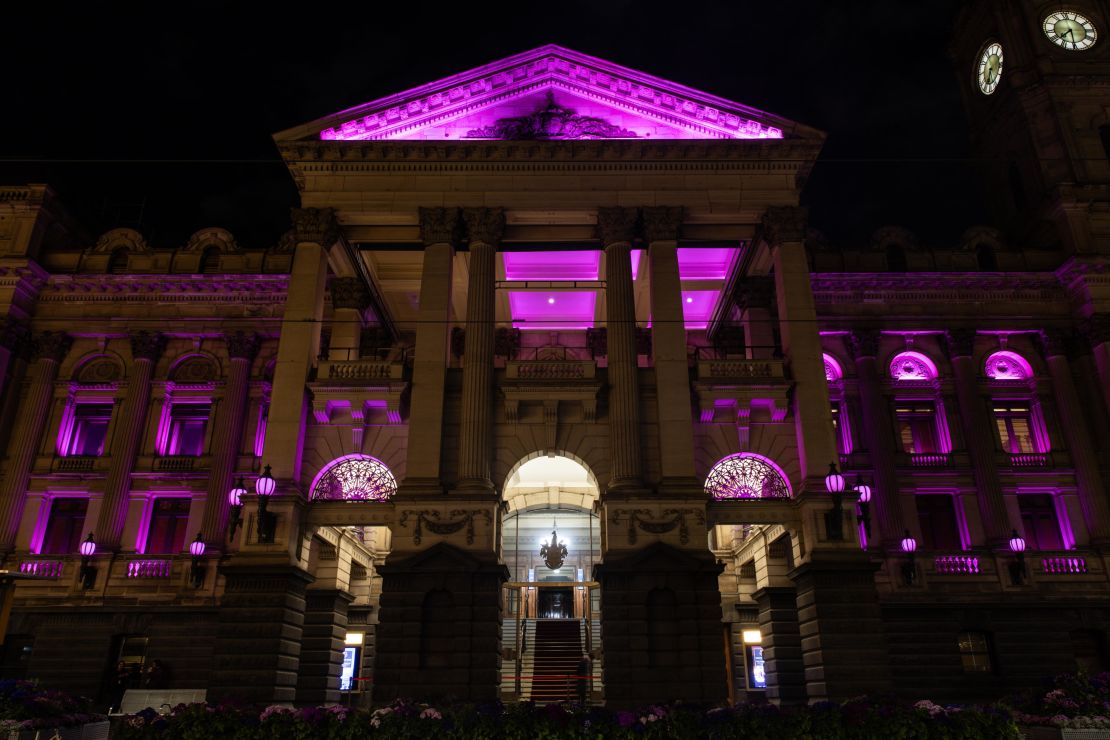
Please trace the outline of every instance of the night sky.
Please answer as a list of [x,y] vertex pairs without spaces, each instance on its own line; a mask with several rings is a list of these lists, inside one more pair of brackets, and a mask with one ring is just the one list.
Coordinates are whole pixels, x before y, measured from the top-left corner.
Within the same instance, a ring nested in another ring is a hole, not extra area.
[[877,227],[896,223],[917,232],[927,246],[952,247],[965,227],[985,220],[971,171],[966,124],[957,86],[962,82],[946,52],[956,0],[902,1],[648,3],[629,0],[575,0],[559,3],[468,3],[465,10],[443,10],[426,3],[305,3],[295,13],[273,6],[231,12],[218,6],[151,3],[134,12],[108,11],[102,3],[65,7],[40,1],[9,24],[0,53],[5,59],[6,110],[1,120],[0,183],[48,182],[95,236],[114,225],[138,226],[155,248],[177,248],[199,227],[224,226],[247,248],[271,246],[288,226],[288,209],[298,198],[270,137],[276,131],[544,44],[559,44],[817,127],[830,137],[804,194],[813,223],[837,246],[863,245]]

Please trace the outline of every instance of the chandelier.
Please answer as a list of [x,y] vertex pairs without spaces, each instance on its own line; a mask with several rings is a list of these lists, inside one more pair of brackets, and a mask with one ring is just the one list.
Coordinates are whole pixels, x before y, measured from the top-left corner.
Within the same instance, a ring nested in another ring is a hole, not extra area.
[[568,554],[568,549],[566,544],[559,542],[557,534],[557,525],[553,519],[553,529],[550,543],[543,543],[540,549],[540,555],[549,569],[556,570],[562,566]]

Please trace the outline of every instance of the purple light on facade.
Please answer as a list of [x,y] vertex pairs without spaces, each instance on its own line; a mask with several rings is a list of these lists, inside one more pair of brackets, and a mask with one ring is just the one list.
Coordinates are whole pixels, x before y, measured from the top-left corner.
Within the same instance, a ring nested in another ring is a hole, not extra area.
[[908,554],[916,551],[917,547],[917,541],[907,532],[905,537],[902,539],[900,544],[902,551]]
[[203,556],[206,550],[206,545],[199,533],[196,539],[190,543],[190,548],[189,546],[190,554],[194,557],[199,557]]
[[839,362],[826,352],[823,356],[826,380],[833,382],[841,380],[843,376],[843,371]]
[[992,354],[986,359],[984,367],[986,376],[994,381],[1005,381],[1026,380],[1033,377],[1032,366],[1022,357],[1013,351],[1003,350]]
[[690,330],[705,329],[711,316],[719,294],[719,290],[683,290],[682,295],[682,301],[683,315],[686,329]]
[[890,376],[897,381],[922,381],[935,379],[938,374],[935,363],[922,353],[915,351],[906,351],[895,356],[890,363]]
[[684,280],[725,280],[738,251],[734,248],[677,248],[680,278]]
[[630,253],[632,276],[634,281],[638,279],[638,274],[643,250],[637,249],[632,249]]
[[268,497],[272,495],[276,487],[276,483],[271,474],[271,465],[266,465],[262,474],[256,479],[255,488],[256,494],[261,497]]
[[91,532],[85,541],[80,544],[79,549],[80,554],[84,557],[90,557],[94,555],[97,548]]
[[791,498],[792,494],[787,477],[779,467],[767,457],[753,453],[737,453],[721,459],[711,470],[706,479],[704,488],[707,494],[716,500],[778,498]]
[[1011,538],[1009,540],[1009,547],[1011,551],[1015,553],[1024,552],[1026,548],[1026,541],[1018,534],[1016,530],[1013,530]]
[[[580,330],[594,327],[596,300],[596,292],[558,291],[509,291],[509,303],[514,328],[525,330]],[[553,297],[554,303],[547,302]]]
[[266,403],[260,404],[254,443],[254,453],[255,457],[262,457],[264,449],[265,437],[268,420],[268,407]]
[[397,488],[396,480],[387,466],[379,460],[369,455],[352,454],[337,458],[323,468],[314,479],[310,488],[312,500],[346,501],[387,501],[393,496]]
[[552,251],[548,252],[502,252],[506,280],[519,281],[593,281],[598,279],[601,251]]

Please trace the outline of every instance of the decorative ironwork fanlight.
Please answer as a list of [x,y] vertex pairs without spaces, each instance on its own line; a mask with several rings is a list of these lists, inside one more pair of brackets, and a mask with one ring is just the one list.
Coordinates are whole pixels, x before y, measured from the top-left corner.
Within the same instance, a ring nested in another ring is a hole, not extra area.
[[357,454],[343,457],[334,461],[322,471],[315,482],[312,493],[312,500],[343,501],[388,501],[396,491],[397,485],[395,478],[385,465],[371,456]]
[[568,549],[566,545],[558,540],[556,523],[553,520],[553,528],[551,541],[542,545],[540,549],[540,555],[549,569],[556,570],[562,566],[568,554]]

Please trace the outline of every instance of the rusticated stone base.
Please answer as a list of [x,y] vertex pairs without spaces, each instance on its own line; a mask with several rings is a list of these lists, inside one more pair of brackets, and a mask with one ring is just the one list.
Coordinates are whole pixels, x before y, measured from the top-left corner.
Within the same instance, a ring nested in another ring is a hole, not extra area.
[[210,701],[231,698],[254,703],[282,703],[295,701],[305,614],[306,585],[313,580],[311,575],[300,569],[286,565],[232,565],[220,569],[226,580],[226,589],[220,605],[212,675],[208,696]]
[[843,700],[864,694],[889,691],[891,687],[889,658],[874,574],[876,567],[862,553],[813,560],[796,568],[789,574],[797,587],[797,612],[806,682],[808,701]]
[[753,596],[759,607],[759,618],[767,685],[767,698],[781,705],[806,704],[805,674],[798,620],[796,593],[793,588],[778,588],[768,587],[755,592]]
[[400,558],[391,557],[378,569],[383,579],[379,624],[377,629],[374,686],[374,702],[380,704],[402,696],[433,700],[451,698],[467,701],[490,701],[498,698],[501,668],[502,587],[509,577],[509,570],[497,561],[480,559],[473,554],[443,543],[416,554]]
[[604,636],[604,680],[607,706],[623,707],[678,700],[701,703],[717,703],[727,699],[726,657],[721,638],[722,612],[718,578],[723,568],[708,553],[694,553],[658,543],[625,555],[607,555],[604,562],[594,567],[594,578],[600,583],[602,632]]
[[322,590],[309,589],[306,594],[306,601],[297,686],[296,703],[306,705],[320,705],[340,702],[339,680],[344,644],[348,623],[348,606],[354,597],[347,592],[332,589]]

